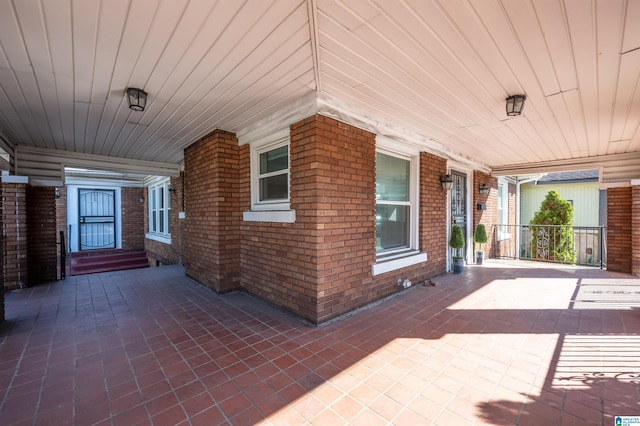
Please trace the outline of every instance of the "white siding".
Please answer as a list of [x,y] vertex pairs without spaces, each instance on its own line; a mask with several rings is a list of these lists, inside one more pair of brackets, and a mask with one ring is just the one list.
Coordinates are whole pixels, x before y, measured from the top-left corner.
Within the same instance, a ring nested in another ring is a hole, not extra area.
[[573,201],[574,211],[574,226],[599,226],[599,186],[598,182],[588,182],[584,183],[554,184],[542,184],[538,185],[528,184],[521,185],[521,224],[527,225],[540,208],[541,203],[549,191],[554,190],[558,192],[563,199]]

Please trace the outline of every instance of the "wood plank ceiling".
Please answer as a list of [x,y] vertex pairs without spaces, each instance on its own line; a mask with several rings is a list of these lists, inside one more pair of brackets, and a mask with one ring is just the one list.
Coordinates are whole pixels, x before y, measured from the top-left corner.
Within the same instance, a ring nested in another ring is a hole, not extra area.
[[[521,164],[557,162],[640,151],[640,1],[630,0],[223,0],[0,0],[0,137],[8,150],[20,145],[141,160],[175,163],[182,161],[184,148],[215,128],[238,132],[316,90],[330,96],[338,104],[352,106],[494,169]],[[128,109],[124,94],[126,87],[140,87],[149,93],[149,104],[143,113]],[[508,118],[505,113],[505,97],[522,93],[527,95],[523,116]]]

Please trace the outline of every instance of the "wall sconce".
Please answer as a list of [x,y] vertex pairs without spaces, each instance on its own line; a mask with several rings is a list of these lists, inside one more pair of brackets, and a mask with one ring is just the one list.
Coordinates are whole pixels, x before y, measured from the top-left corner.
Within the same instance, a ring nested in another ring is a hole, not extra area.
[[59,188],[55,188],[55,197],[56,199],[60,198],[61,195],[60,190]]
[[486,183],[483,183],[478,186],[478,190],[481,195],[488,195],[490,191],[490,189],[487,185]]
[[506,100],[506,110],[507,116],[516,116],[520,115],[523,109],[524,103],[526,96],[524,95],[511,95]]
[[451,175],[449,174],[445,174],[447,175],[441,175],[440,177],[440,181],[444,190],[447,191],[451,188],[453,183],[453,179]]
[[147,97],[147,93],[140,89],[134,88],[127,88],[126,90],[129,108],[135,111],[144,111],[146,105]]

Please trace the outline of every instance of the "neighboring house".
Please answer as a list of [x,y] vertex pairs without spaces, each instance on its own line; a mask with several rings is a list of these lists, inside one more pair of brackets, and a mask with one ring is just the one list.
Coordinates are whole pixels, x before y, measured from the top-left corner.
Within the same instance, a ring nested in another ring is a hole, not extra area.
[[574,226],[606,226],[606,190],[600,190],[597,170],[580,171],[553,173],[549,173],[532,182],[521,184],[520,201],[520,224],[527,225],[540,208],[541,203],[550,190],[555,190],[562,198],[571,202],[574,208]]
[[[554,190],[564,199],[570,202],[574,208],[574,245],[577,257],[576,259],[579,264],[593,265],[605,260],[606,256],[604,252],[600,252],[601,244],[605,233],[598,227],[607,225],[607,190],[600,190],[599,175],[598,170],[585,170],[568,172],[548,173],[531,182],[522,184],[520,192],[520,224],[527,225],[539,210],[542,202],[549,191]],[[527,256],[527,250],[521,251],[521,255]]]

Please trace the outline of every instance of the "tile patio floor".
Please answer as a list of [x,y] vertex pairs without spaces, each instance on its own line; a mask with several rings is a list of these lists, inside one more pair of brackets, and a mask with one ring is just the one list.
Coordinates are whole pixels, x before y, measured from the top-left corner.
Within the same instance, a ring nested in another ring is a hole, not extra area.
[[613,415],[640,416],[640,279],[593,269],[558,267],[537,263],[489,261],[482,267],[467,267],[461,276],[448,275],[437,278],[438,286],[415,286],[394,297],[321,327],[310,326],[242,292],[220,296],[185,278],[183,268],[175,266],[75,277],[6,294],[7,321],[0,327],[0,425],[74,424],[79,425],[212,425],[217,424],[330,425],[511,424],[614,425]]

